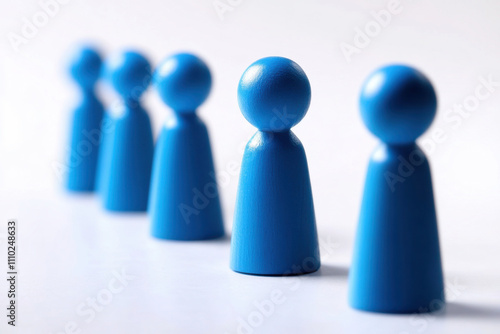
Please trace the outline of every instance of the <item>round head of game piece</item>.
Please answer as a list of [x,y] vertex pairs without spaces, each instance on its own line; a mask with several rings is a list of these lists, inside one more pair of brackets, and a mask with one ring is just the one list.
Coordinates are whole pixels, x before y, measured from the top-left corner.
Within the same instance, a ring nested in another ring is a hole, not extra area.
[[194,55],[186,53],[181,53],[170,56],[161,63],[155,72],[153,81],[160,96],[164,103],[178,113],[194,113],[199,106],[207,99],[211,89],[212,82],[210,70],[203,60]]
[[267,57],[256,61],[247,68],[240,79],[238,87],[238,103],[244,117],[253,125],[262,131],[278,132],[287,131],[300,122],[305,115],[309,107],[311,98],[311,88],[308,78],[300,66],[291,60],[283,57]]
[[88,89],[92,88],[98,80],[100,73],[102,62],[102,60],[98,52],[93,48],[89,46],[83,46],[74,51],[70,63],[69,70],[72,77],[75,81],[79,83],[83,88]]
[[372,133],[386,143],[396,145],[412,144],[416,139],[426,131],[431,124],[436,114],[437,100],[435,92],[431,83],[422,73],[413,68],[402,65],[391,65],[379,69],[370,75],[363,86],[360,99],[361,114],[365,124]]
[[137,101],[148,87],[152,79],[151,66],[147,59],[140,54],[134,51],[125,51],[113,55],[105,62],[104,71],[104,77],[112,86],[118,94],[126,100],[130,100]]

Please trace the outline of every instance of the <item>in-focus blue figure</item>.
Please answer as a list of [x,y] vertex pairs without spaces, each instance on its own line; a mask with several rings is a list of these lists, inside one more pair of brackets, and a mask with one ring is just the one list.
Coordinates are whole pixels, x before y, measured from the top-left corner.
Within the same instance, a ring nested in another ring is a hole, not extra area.
[[224,230],[217,183],[208,131],[204,123],[197,115],[196,111],[209,95],[212,81],[210,72],[206,64],[199,58],[191,54],[181,53],[169,57],[162,62],[154,73],[154,84],[161,98],[173,111],[172,117],[168,119],[161,132],[155,150],[149,208],[151,219],[151,231],[153,236],[162,239],[191,241],[218,238],[224,236]]
[[257,133],[251,138],[245,149],[242,162],[235,210],[231,244],[231,269],[240,273],[260,275],[292,275],[309,273],[318,270],[320,266],[319,250],[312,193],[306,155],[301,142],[290,129],[301,121],[308,110],[311,98],[311,88],[308,78],[300,66],[289,59],[280,57],[269,57],[258,60],[248,67],[241,77],[238,88],[238,100],[240,108],[245,118],[258,129]]
[[105,151],[99,188],[105,208],[111,211],[134,211],[138,212],[147,210],[152,161],[154,145],[150,119],[146,111],[141,105],[140,98],[149,85],[152,77],[150,64],[145,57],[134,51],[125,51],[114,55],[106,61],[104,69],[104,77],[119,95],[121,100],[120,107],[109,114],[112,123],[111,132],[104,137]]
[[66,186],[68,190],[78,192],[92,192],[94,189],[96,173],[96,168],[100,145],[101,131],[101,123],[103,116],[103,106],[96,95],[94,87],[99,77],[102,62],[99,54],[93,47],[85,46],[76,50],[71,60],[69,71],[73,79],[77,82],[81,89],[81,96],[79,105],[73,113],[71,133],[70,151],[67,160],[67,178]]
[[372,155],[368,168],[355,245],[353,260],[349,275],[349,302],[352,307],[367,311],[389,313],[417,313],[435,311],[443,308],[445,304],[439,240],[430,168],[427,158],[415,141],[431,125],[436,113],[437,101],[435,92],[429,80],[421,73],[413,68],[401,65],[392,65],[380,69],[371,74],[363,85],[360,101],[361,115],[367,128],[382,141]]

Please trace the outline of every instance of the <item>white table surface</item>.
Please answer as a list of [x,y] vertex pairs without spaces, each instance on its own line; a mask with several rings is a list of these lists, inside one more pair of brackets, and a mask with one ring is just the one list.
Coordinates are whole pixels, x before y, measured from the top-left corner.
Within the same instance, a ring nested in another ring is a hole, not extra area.
[[[18,269],[19,273],[18,326],[16,330],[8,329],[6,333],[109,333],[381,333],[497,333],[500,326],[500,276],[497,257],[499,247],[492,242],[498,236],[484,235],[481,242],[468,242],[444,236],[444,254],[448,308],[439,314],[385,315],[360,312],[349,308],[346,301],[348,267],[353,239],[341,230],[320,229],[322,268],[314,274],[284,278],[242,275],[231,271],[228,266],[229,239],[203,242],[164,242],[148,236],[148,221],[145,215],[119,215],[104,213],[95,197],[55,194],[17,200],[3,199],[0,213],[11,212],[18,220]],[[92,299],[98,300],[94,316],[89,315]],[[114,279],[124,274],[126,285]],[[465,227],[456,222],[456,229]],[[3,280],[2,291],[7,290]]]

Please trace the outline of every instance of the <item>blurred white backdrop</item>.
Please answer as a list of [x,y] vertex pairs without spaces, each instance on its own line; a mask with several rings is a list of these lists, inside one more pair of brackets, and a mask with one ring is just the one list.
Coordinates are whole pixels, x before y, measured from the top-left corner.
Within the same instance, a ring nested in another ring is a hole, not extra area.
[[[358,110],[358,97],[362,81],[377,67],[394,62],[406,63],[421,69],[433,82],[439,98],[438,115],[431,129],[420,140],[430,158],[434,180],[445,272],[471,281],[469,291],[481,291],[500,300],[500,271],[494,253],[499,251],[500,219],[500,43],[500,2],[494,0],[468,1],[392,0],[340,1],[189,0],[185,1],[42,0],[38,1],[1,1],[0,6],[0,196],[2,200],[1,219],[18,218],[27,226],[43,224],[52,217],[35,218],[26,212],[43,205],[51,195],[63,199],[59,206],[52,204],[52,211],[66,211],[61,183],[53,169],[54,162],[63,162],[72,108],[78,88],[67,76],[67,54],[79,42],[89,41],[101,47],[104,56],[124,48],[133,48],[145,53],[155,67],[167,55],[181,51],[195,52],[210,65],[214,82],[212,94],[198,112],[209,127],[217,171],[225,171],[229,163],[240,163],[242,148],[255,130],[242,116],[237,105],[236,89],[239,78],[249,64],[261,57],[275,55],[291,58],[304,69],[312,85],[312,101],[308,114],[293,130],[303,143],[307,153],[320,236],[332,236],[340,245],[333,260],[348,266],[368,158],[377,141],[363,125]],[[149,89],[142,99],[152,118],[156,134],[170,112],[153,89]],[[230,229],[238,177],[232,176],[229,183],[220,189],[226,226]],[[30,322],[29,315],[24,314],[24,322]],[[337,302],[346,308],[344,299]],[[57,331],[56,325],[46,329]],[[218,332],[230,331],[228,326]]]

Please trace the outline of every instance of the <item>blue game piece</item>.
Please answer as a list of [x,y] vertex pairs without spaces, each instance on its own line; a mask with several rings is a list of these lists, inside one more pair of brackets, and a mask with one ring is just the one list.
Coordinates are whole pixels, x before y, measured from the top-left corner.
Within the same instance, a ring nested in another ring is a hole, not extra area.
[[234,271],[247,274],[266,275],[293,275],[314,272],[320,268],[319,250],[311,186],[305,152],[300,140],[289,130],[304,117],[309,107],[311,96],[311,88],[306,74],[294,61],[280,57],[269,57],[258,60],[248,67],[241,77],[238,88],[238,102],[244,117],[259,130],[249,141],[244,152],[237,195],[231,243],[231,267]]
[[148,61],[139,53],[132,51],[126,51],[113,56],[105,63],[104,74],[106,81],[110,83],[122,100],[121,110],[116,114],[109,113],[108,117],[112,117],[113,131],[105,136],[105,153],[110,155],[103,161],[101,193],[105,209],[113,211],[146,211],[147,207],[153,152],[153,138],[150,119],[147,113],[142,107],[139,100],[151,81],[151,67]]
[[445,305],[443,280],[437,224],[431,176],[428,160],[415,141],[431,124],[435,116],[437,103],[435,93],[431,83],[422,73],[410,67],[399,65],[393,65],[379,69],[369,76],[362,89],[360,101],[361,113],[364,123],[382,142],[372,155],[368,168],[352,264],[349,277],[349,300],[352,307],[367,311],[389,313],[418,313],[439,310]]
[[69,70],[72,77],[78,84],[81,89],[81,99],[73,114],[70,147],[70,155],[68,158],[68,174],[66,186],[68,190],[79,192],[89,192],[94,190],[97,160],[100,143],[101,123],[103,116],[103,106],[96,96],[94,87],[98,79],[102,61],[100,56],[96,50],[88,46],[84,46],[77,50],[73,56],[71,61]]
[[217,238],[224,235],[224,230],[215,172],[207,128],[197,115],[196,110],[208,97],[211,87],[211,74],[206,64],[199,58],[191,54],[181,53],[172,56],[163,61],[155,72],[154,84],[162,100],[174,111],[173,115],[166,123],[162,130],[157,143],[153,166],[149,208],[152,224],[152,235],[157,238],[175,240],[200,240]]

